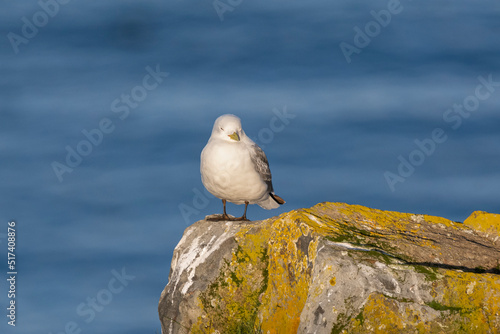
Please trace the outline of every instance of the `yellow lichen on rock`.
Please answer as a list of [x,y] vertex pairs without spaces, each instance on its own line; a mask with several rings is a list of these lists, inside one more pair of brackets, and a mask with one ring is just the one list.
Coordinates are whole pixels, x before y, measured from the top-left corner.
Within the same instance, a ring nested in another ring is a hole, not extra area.
[[378,292],[370,295],[360,313],[351,319],[348,325],[342,327],[339,333],[496,333],[500,332],[500,279],[495,275],[458,272],[450,270],[443,270],[443,279],[434,282],[433,288],[435,299],[427,301],[424,305],[416,304],[412,301],[390,298]]
[[465,225],[470,227],[475,230],[485,233],[495,241],[500,240],[500,214],[494,214],[481,211],[474,211],[464,222]]
[[[300,317],[309,289],[313,262],[316,255],[318,236],[313,236],[311,228],[306,224],[297,223],[303,218],[303,213],[291,213],[272,221],[265,222],[258,228],[244,227],[235,236],[238,245],[231,258],[222,269],[218,279],[209,286],[200,296],[200,303],[204,310],[205,316],[199,318],[197,324],[192,328],[192,332],[202,332],[213,333],[217,330],[226,333],[236,333],[240,330],[261,330],[265,333],[296,333],[300,321]],[[282,324],[277,330],[276,324]]]
[[240,230],[235,236],[239,246],[232,253],[231,259],[225,262],[217,279],[209,285],[207,289],[201,293],[199,299],[204,315],[198,318],[197,324],[191,328],[191,333],[225,333],[254,332],[259,326],[257,316],[257,310],[260,304],[260,296],[267,287],[267,261],[266,246],[269,229],[257,229],[258,233],[249,227]]
[[187,229],[184,237],[176,248],[170,281],[161,297],[160,306],[163,333],[219,333],[230,334],[255,333],[278,334],[313,333],[324,334],[357,333],[500,333],[500,215],[476,211],[462,224],[440,217],[385,211],[341,203],[321,203],[311,208],[295,210],[267,220],[255,222],[216,222],[202,221]]
[[304,216],[300,213],[293,213],[279,217],[272,225],[268,246],[269,264],[268,271],[270,283],[262,299],[262,306],[259,313],[262,320],[262,329],[264,333],[275,334],[296,334],[300,321],[300,316],[308,295],[311,277],[311,271],[317,247],[317,238],[310,234],[304,235],[302,231],[310,232],[298,223]]
[[457,312],[461,317],[455,321],[455,324],[459,324],[459,328],[470,333],[486,333],[492,329],[497,329],[500,333],[500,279],[498,275],[490,274],[464,273],[451,270],[446,270],[443,280],[436,282],[436,290],[443,293],[437,297],[436,304],[441,306],[443,310],[449,310]]
[[310,209],[312,210],[319,209],[334,210],[340,213],[346,220],[359,222],[359,224],[364,224],[376,230],[383,228],[389,228],[397,230],[407,230],[409,225],[417,225],[424,222],[435,224],[441,224],[447,227],[457,228],[456,224],[451,220],[441,217],[426,215],[420,215],[375,209],[359,205],[350,205],[343,203],[321,203]]
[[344,329],[342,333],[367,333],[367,332],[380,334],[393,333],[402,333],[406,326],[400,313],[398,302],[383,295],[378,293],[373,293],[368,298],[361,313],[355,318],[351,320],[351,325],[348,329]]

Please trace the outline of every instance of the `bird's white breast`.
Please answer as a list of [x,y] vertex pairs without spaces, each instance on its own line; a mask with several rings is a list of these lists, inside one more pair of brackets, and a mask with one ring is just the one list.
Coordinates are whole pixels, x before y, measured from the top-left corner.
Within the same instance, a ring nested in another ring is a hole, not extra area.
[[218,139],[210,139],[201,154],[201,169],[202,181],[205,187],[215,196],[237,204],[241,204],[247,201],[252,204],[260,201],[267,192],[267,185],[256,171],[245,143],[241,142],[229,142]]

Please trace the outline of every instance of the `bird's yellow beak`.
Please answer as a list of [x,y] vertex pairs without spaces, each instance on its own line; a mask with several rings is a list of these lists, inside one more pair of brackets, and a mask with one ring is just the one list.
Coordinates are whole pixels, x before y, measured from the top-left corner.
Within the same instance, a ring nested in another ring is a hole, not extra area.
[[240,141],[240,138],[237,132],[232,133],[234,134],[229,135],[230,138],[236,141]]

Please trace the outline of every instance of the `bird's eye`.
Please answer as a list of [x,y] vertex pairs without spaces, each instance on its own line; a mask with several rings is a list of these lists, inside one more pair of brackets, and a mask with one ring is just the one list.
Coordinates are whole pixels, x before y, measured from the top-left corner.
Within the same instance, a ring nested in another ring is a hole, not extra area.
[[221,126],[220,129],[221,131],[225,131],[224,130]]

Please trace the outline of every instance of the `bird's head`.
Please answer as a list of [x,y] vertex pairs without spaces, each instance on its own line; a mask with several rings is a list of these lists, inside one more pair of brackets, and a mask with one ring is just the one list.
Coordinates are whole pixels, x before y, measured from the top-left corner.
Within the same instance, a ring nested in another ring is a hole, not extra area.
[[214,127],[212,132],[212,136],[218,138],[231,142],[239,142],[244,134],[241,125],[241,120],[237,116],[230,114],[226,114],[219,117],[215,122]]

